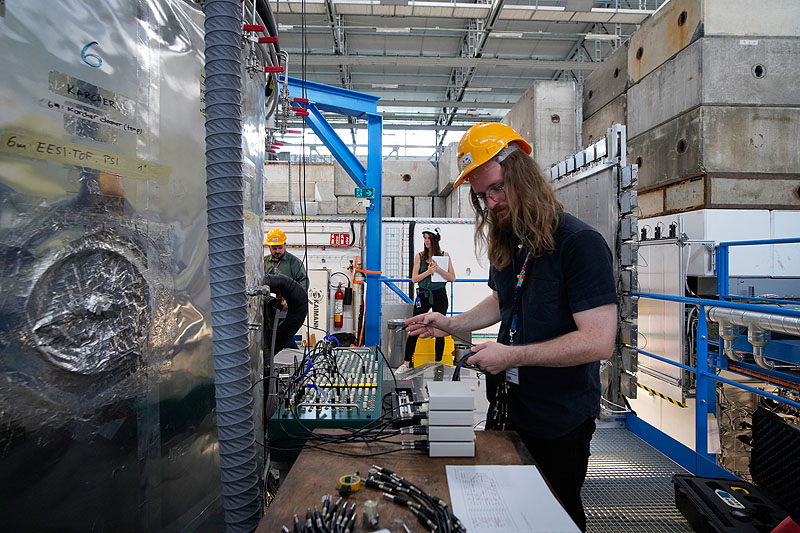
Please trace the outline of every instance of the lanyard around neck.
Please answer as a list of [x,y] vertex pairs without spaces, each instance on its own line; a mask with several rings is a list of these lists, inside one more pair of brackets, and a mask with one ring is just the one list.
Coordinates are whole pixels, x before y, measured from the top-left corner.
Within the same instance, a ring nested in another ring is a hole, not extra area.
[[517,282],[514,289],[514,296],[512,306],[512,310],[513,314],[509,331],[509,344],[513,344],[514,337],[517,328],[518,312],[518,306],[517,304],[520,291],[525,279],[526,271],[527,267],[532,256],[532,252],[528,252],[519,274],[517,276]]

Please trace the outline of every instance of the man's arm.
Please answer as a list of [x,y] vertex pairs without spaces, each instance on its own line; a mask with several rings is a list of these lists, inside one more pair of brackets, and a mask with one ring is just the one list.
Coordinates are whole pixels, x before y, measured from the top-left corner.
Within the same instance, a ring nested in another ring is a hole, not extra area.
[[486,327],[498,322],[501,318],[497,296],[495,291],[471,309],[454,317],[447,317],[439,313],[430,313],[414,316],[406,320],[407,328],[409,335],[419,335],[423,337],[445,336],[450,333],[472,331]]
[[544,342],[518,346],[508,346],[492,342],[477,345],[472,350],[476,353],[469,360],[469,364],[477,364],[494,374],[513,367],[530,366],[555,367],[568,367],[608,359],[612,354],[616,338],[617,322],[617,310],[615,304],[609,304],[572,314],[578,330]]

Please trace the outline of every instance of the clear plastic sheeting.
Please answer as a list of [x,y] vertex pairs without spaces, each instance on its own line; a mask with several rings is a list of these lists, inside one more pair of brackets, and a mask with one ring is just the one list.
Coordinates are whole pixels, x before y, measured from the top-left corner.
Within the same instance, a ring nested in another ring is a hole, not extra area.
[[[0,261],[0,475],[0,515],[7,530],[153,531],[199,529],[222,531],[222,505],[214,394],[206,222],[204,117],[202,98],[204,18],[199,2],[168,0],[45,2],[7,2],[0,23]],[[246,77],[245,142],[250,163],[245,165],[247,288],[261,284],[261,240],[264,76]],[[254,377],[260,377],[260,331],[255,327],[250,338]],[[259,323],[260,300],[251,300],[251,323]]]

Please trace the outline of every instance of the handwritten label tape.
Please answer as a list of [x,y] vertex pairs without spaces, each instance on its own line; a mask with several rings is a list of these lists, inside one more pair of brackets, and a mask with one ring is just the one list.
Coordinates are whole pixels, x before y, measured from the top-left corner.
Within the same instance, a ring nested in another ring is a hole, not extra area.
[[63,141],[59,139],[12,130],[4,130],[0,139],[0,152],[61,163],[92,168],[120,175],[150,180],[164,184],[168,183],[171,172],[171,167],[140,159]]

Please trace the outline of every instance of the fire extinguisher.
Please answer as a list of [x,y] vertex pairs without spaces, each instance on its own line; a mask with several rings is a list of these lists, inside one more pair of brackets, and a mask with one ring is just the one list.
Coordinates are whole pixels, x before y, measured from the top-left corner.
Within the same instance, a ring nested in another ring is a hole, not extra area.
[[341,328],[343,325],[343,304],[344,294],[342,290],[342,284],[340,283],[335,294],[334,309],[334,328]]

